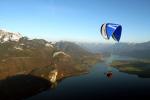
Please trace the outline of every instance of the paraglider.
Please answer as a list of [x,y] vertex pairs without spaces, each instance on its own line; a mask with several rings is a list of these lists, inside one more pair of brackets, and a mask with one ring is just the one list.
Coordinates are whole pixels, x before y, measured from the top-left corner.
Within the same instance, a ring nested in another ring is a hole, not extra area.
[[[102,24],[101,28],[100,32],[101,30],[101,34],[103,38],[109,40],[111,36],[115,41],[118,41],[119,42],[121,37],[122,27],[121,25],[112,23],[105,23],[103,24]],[[105,74],[107,78],[112,78],[113,73],[111,72],[113,71],[109,71],[105,73],[103,74]]]
[[104,23],[103,25],[102,23],[101,30],[101,34],[105,40],[106,39],[109,40],[111,36],[115,41],[118,41],[119,42],[121,37],[122,27],[122,26],[118,24],[108,23]]

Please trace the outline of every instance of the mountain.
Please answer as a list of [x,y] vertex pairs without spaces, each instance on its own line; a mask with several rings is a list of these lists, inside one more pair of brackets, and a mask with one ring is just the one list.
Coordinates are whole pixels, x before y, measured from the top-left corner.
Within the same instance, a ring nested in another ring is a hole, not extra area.
[[[41,76],[47,79],[48,79],[48,75],[50,71],[54,70],[55,68],[58,72],[58,74],[57,78],[60,79],[67,76],[87,71],[89,67],[90,66],[98,61],[100,61],[100,55],[88,52],[78,45],[74,43],[68,42],[59,42],[55,43],[49,42],[43,39],[29,39],[26,37],[22,37],[20,33],[9,32],[1,30],[0,33],[0,41],[1,39],[0,46],[0,79],[15,75],[22,74],[33,74],[37,76]],[[44,72],[46,71],[45,68],[48,72]]]
[[142,43],[121,43],[115,44],[115,46],[113,48],[113,53],[120,55],[129,56],[137,58],[146,59],[150,59],[150,51],[149,53],[150,49],[150,41]]
[[10,32],[6,30],[0,30],[0,43],[2,43],[10,41],[19,41],[20,38],[22,38],[22,35],[19,33],[14,32]]
[[90,52],[82,47],[83,46],[80,46],[72,42],[64,41],[59,41],[61,42],[56,42],[56,44],[55,44],[57,48],[75,57],[80,57],[86,55],[90,55],[93,53],[91,52]]
[[[96,63],[96,62],[99,58],[100,61],[101,55],[97,53],[93,53],[88,51],[81,46],[78,45],[72,42],[64,41],[59,41],[61,42],[56,42],[55,46],[60,50],[67,53],[68,54],[72,57],[72,60],[77,62],[75,65],[77,66],[75,67],[82,71],[83,70],[89,69],[88,68],[88,66],[92,66],[90,65]],[[81,66],[85,66],[87,65],[87,69],[86,67],[79,67]]]
[[[80,46],[72,42],[49,42],[43,39],[29,39],[28,37],[24,37],[19,33],[12,32],[1,30],[0,31],[0,95],[0,99],[12,99],[16,99],[20,100],[39,92],[44,89],[51,87],[56,87],[54,86],[58,83],[56,82],[59,81],[64,78],[69,76],[82,74],[88,72],[90,67],[94,64],[100,61],[101,61],[101,56],[102,55],[89,52]],[[18,85],[19,83],[19,86],[22,86],[26,89],[19,88]],[[6,93],[5,91],[11,91]]]
[[100,53],[104,55],[102,56],[109,56],[110,54],[114,54],[133,57],[144,59],[150,59],[150,41],[142,43],[117,43],[113,44],[97,43],[76,43],[81,46],[82,46],[82,47],[90,52],[96,53]]
[[53,52],[57,49],[50,46],[46,45],[51,43],[45,41],[45,40],[38,39],[28,40],[27,38],[23,37],[19,39],[19,41],[11,41],[5,42],[0,44],[0,78],[5,78],[9,76],[15,75],[20,73],[24,74],[28,74],[31,71],[36,68],[43,67],[50,65],[51,65],[52,61],[52,56]]
[[108,44],[105,43],[89,43],[79,42],[75,44],[82,46],[80,47],[82,47],[86,50],[93,53],[99,53],[103,55],[101,56],[110,56],[110,55],[112,51],[113,45],[111,44],[106,43]]

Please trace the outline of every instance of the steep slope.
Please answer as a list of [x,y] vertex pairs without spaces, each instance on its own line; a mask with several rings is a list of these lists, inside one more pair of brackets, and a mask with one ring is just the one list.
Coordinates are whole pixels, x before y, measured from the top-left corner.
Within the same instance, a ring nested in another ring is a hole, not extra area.
[[[89,52],[82,47],[72,42],[64,41],[59,41],[61,42],[56,42],[55,45],[57,48],[59,50],[68,54],[69,56],[66,57],[69,58],[69,62],[68,60],[69,63],[62,63],[65,65],[67,64],[69,68],[65,67],[66,68],[68,68],[63,70],[67,70],[71,68],[69,67],[72,65],[74,66],[74,68],[71,72],[71,70],[68,72],[74,73],[73,70],[77,70],[75,71],[80,73],[84,72],[87,72],[89,70],[90,66],[101,60],[101,55],[99,54],[97,54]],[[72,64],[70,65],[68,64]]]
[[[98,61],[100,61],[100,55],[95,54],[88,52],[79,46],[73,43],[69,42],[62,42],[64,43],[59,42],[54,44],[50,42],[46,41],[42,39],[35,39],[31,40],[26,37],[19,37],[17,41],[11,41],[13,40],[10,36],[9,41],[1,42],[0,45],[0,77],[1,79],[10,76],[21,74],[30,74],[42,77],[46,79],[49,79],[49,73],[55,69],[58,71],[57,79],[61,79],[61,78],[80,73],[87,72],[90,66]],[[3,35],[8,35],[8,31],[4,33],[3,31]],[[14,33],[9,32],[10,33],[9,34],[13,35]],[[2,36],[0,39],[4,39]]]
[[74,43],[68,42],[60,42],[54,43],[41,39],[28,39],[27,37],[23,37],[18,33],[10,32],[1,30],[0,33],[0,95],[0,99],[4,100],[8,100],[17,99],[19,100],[35,94],[41,91],[50,87],[54,87],[57,85],[57,81],[61,80],[62,78],[69,77],[69,76],[82,74],[88,72],[90,67],[97,62],[99,62],[101,58],[99,54],[94,54],[87,51],[82,48]]
[[55,50],[55,48],[51,46],[47,46],[46,44],[50,44],[51,43],[44,41],[46,40],[36,40],[38,39],[29,40],[23,37],[17,42],[12,41],[3,43],[0,44],[0,78],[6,78],[4,77],[15,75],[20,73],[25,74],[29,73],[31,71],[36,68],[48,66],[52,64],[52,57],[53,53]]
[[64,41],[59,41],[61,42],[56,42],[56,44],[55,44],[57,48],[73,56],[77,56],[75,57],[86,55],[90,55],[93,53],[89,52],[80,46],[72,42]]
[[81,46],[74,43],[73,42],[61,41],[62,42],[58,42],[55,44],[58,49],[67,53],[73,57],[73,59],[82,61],[83,57],[84,59],[87,58],[92,58],[93,56],[93,60],[97,59],[102,55],[95,53],[89,52],[88,50],[84,49],[85,48]]

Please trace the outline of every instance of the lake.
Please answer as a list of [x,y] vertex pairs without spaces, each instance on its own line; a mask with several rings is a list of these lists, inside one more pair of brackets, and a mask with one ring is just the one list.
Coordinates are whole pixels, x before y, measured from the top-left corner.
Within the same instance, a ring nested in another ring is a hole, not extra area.
[[[81,99],[102,99],[100,98],[107,99],[115,99],[138,98],[143,97],[141,98],[146,98],[146,97],[150,98],[150,78],[141,78],[136,75],[133,75],[121,72],[118,70],[108,65],[112,60],[122,59],[123,60],[129,59],[134,60],[133,58],[124,57],[116,56],[111,56],[110,58],[106,58],[108,59],[104,62],[95,64],[91,69],[89,73],[87,74],[67,78],[56,84],[58,85],[54,88],[49,89],[43,92],[29,98],[26,100],[45,100],[66,99],[76,99],[74,100]],[[112,77],[110,78],[107,77],[106,74],[109,71],[113,72],[112,73]]]

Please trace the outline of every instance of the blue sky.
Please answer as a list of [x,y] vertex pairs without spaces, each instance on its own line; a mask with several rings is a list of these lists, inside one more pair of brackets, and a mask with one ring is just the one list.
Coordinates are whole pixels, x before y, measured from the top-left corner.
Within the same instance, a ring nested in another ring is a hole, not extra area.
[[[42,38],[50,41],[59,40],[77,41],[94,42],[108,42],[100,36],[100,28],[101,24],[108,22],[117,23],[122,25],[123,29],[122,33],[121,42],[142,42],[149,41],[150,39],[150,0],[0,0],[0,28],[6,29],[8,30],[22,33],[24,36],[28,36],[30,38]],[[111,42],[114,40],[110,40]]]

